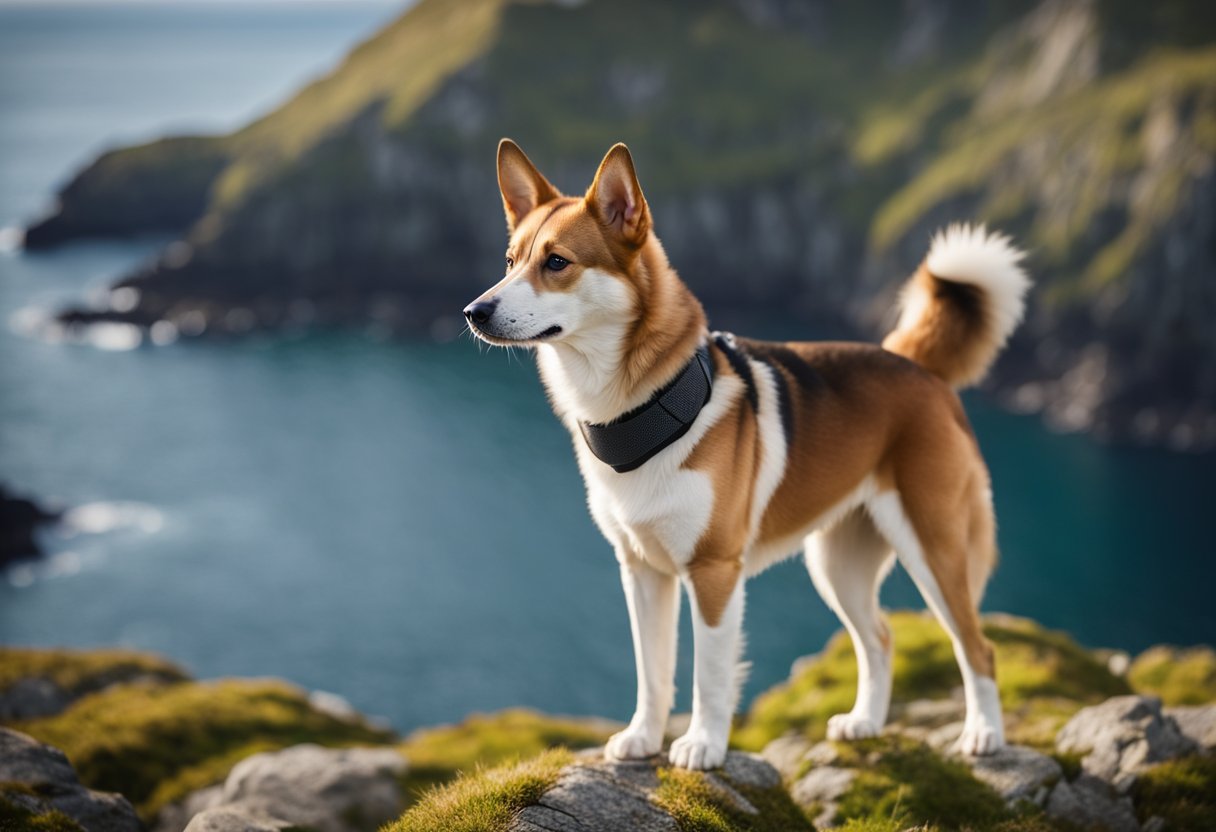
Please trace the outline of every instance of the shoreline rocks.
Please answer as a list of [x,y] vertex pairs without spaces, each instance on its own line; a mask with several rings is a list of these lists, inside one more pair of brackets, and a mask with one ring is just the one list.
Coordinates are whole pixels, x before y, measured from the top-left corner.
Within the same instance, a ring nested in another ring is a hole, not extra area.
[[[141,825],[132,804],[123,795],[89,790],[81,785],[74,769],[61,751],[16,731],[0,727],[0,803],[7,802],[35,816],[57,810],[75,821],[87,832],[141,832]],[[24,786],[26,790],[17,790],[14,786]]]

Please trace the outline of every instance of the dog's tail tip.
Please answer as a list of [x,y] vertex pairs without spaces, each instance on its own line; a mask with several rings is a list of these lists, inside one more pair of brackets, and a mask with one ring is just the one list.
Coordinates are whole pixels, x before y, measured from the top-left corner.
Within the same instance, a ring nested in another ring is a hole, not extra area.
[[953,224],[935,234],[926,258],[906,285],[901,296],[901,315],[895,330],[884,339],[883,347],[917,362],[955,387],[967,386],[981,380],[1023,317],[1030,281],[1020,263],[1026,256],[1007,235],[989,231],[982,225]]

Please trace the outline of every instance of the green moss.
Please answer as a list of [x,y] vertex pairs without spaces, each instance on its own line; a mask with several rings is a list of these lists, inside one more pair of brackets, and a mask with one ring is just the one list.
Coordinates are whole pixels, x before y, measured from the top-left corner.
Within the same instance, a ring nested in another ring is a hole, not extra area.
[[756,815],[742,810],[701,772],[665,767],[657,771],[660,784],[653,797],[655,803],[674,818],[683,832],[795,832],[814,828],[804,813],[782,788],[764,789],[732,783],[721,771],[714,774],[727,782],[757,809]]
[[285,683],[265,680],[230,680],[206,683],[181,683],[163,686],[119,685],[84,697],[59,716],[16,724],[18,729],[65,752],[87,787],[124,793],[144,818],[149,820],[162,806],[194,789],[221,780],[236,761],[252,751],[282,748],[307,741],[336,746],[387,742],[392,735],[357,722],[344,721],[312,709],[304,692]]
[[510,759],[527,759],[555,746],[575,749],[601,745],[607,740],[611,731],[591,721],[547,716],[527,709],[512,709],[488,715],[474,715],[456,725],[420,729],[409,736],[399,747],[409,763],[405,784],[407,795],[417,796],[432,786],[452,780],[461,773],[471,773],[479,767],[494,766]]
[[1133,795],[1139,817],[1144,820],[1157,815],[1166,820],[1166,829],[1175,832],[1213,832],[1216,828],[1216,756],[1194,756],[1168,762],[1152,767],[1140,776],[1134,788]]
[[1070,781],[1074,780],[1082,773],[1082,761],[1086,754],[1079,752],[1053,752],[1050,756],[1054,758],[1060,765],[1062,770],[1064,779]]
[[1145,651],[1133,661],[1128,672],[1128,680],[1137,692],[1159,696],[1166,705],[1195,705],[1216,702],[1216,650],[1205,646],[1182,649],[1159,646]]
[[945,759],[927,747],[894,738],[882,738],[857,744],[856,750],[868,759],[878,759],[862,768],[850,788],[839,801],[838,818],[886,821],[893,820],[905,826],[917,824],[939,824],[946,828],[990,828],[998,822],[1012,819],[1012,814],[998,794],[974,778],[962,762]]
[[177,666],[155,655],[123,650],[99,650],[39,649],[0,647],[0,692],[26,677],[46,679],[71,696],[76,696],[99,689],[114,683],[140,677],[148,677],[165,681],[180,681],[186,678],[185,673]]
[[[1130,691],[1125,682],[1109,672],[1104,663],[1061,633],[1050,631],[1028,620],[1005,616],[986,618],[983,629],[996,650],[997,680],[1003,703],[1010,716],[1010,736],[1014,741],[1049,746],[1055,730],[1079,707]],[[833,637],[822,652],[786,682],[759,696],[733,737],[738,747],[756,750],[787,731],[800,731],[812,739],[823,738],[828,717],[851,709],[856,691],[856,660],[848,635],[842,631]],[[889,616],[894,645],[893,701],[902,702],[923,698],[944,698],[962,683],[950,641],[936,621],[923,613],[901,612]]]
[[384,828],[384,832],[500,832],[507,829],[512,819],[521,809],[534,804],[556,781],[561,769],[572,761],[571,753],[562,748],[545,752],[530,760],[464,774],[452,783],[432,789],[397,821]]
[[27,788],[23,788],[22,784],[0,783],[0,831],[5,832],[85,832],[77,821],[59,810],[51,809],[36,811],[12,798],[18,796],[29,797],[33,793]]

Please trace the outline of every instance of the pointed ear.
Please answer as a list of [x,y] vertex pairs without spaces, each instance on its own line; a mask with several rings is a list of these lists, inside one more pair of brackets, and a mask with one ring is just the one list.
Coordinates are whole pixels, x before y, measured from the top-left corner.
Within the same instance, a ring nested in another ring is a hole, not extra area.
[[513,231],[520,220],[537,207],[562,196],[536,168],[520,148],[510,139],[505,138],[500,141],[497,161],[499,182],[509,231]]
[[624,144],[618,143],[610,149],[601,164],[594,180],[586,195],[586,202],[597,218],[622,238],[636,245],[644,243],[650,230],[650,217],[647,204],[640,187],[629,150]]

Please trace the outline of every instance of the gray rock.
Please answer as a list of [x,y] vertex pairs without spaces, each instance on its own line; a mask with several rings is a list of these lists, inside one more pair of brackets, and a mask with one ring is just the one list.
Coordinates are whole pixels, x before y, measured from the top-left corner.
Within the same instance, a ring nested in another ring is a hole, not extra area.
[[1140,832],[1140,825],[1133,810],[1130,798],[1117,798],[1108,784],[1099,778],[1083,774],[1073,783],[1060,781],[1052,791],[1045,808],[1048,816],[1065,821],[1083,829],[1102,829],[1108,832]]
[[398,816],[405,807],[399,779],[407,767],[405,759],[393,749],[374,748],[332,749],[306,743],[279,751],[254,755],[238,763],[229,774],[222,791],[223,806],[254,818],[264,816],[322,832],[357,832],[364,829],[373,829]]
[[0,721],[8,722],[49,716],[61,712],[71,700],[68,694],[47,678],[27,677],[18,680],[0,693]]
[[163,807],[157,814],[152,832],[182,832],[196,815],[223,804],[223,784],[193,791],[183,800]]
[[37,813],[51,809],[59,810],[76,820],[88,832],[140,832],[140,822],[131,804],[122,795],[88,790],[81,785],[74,770],[62,752],[15,731],[0,727],[0,782],[22,783],[38,791],[37,805],[26,806]]
[[728,755],[722,770],[726,777],[735,785],[765,789],[778,787],[782,784],[779,772],[759,755],[742,752],[736,752]]
[[1056,739],[1056,748],[1063,753],[1083,753],[1082,767],[1084,771],[1111,783],[1129,774],[1135,774],[1149,765],[1198,751],[1196,743],[1182,733],[1174,720],[1162,713],[1161,702],[1157,697],[1130,695],[1112,698],[1101,704],[1082,709],[1061,729]]
[[1164,712],[1166,716],[1173,719],[1183,734],[1196,743],[1199,747],[1208,752],[1216,752],[1216,703],[1198,706],[1182,706],[1166,708]]
[[509,828],[513,832],[613,832],[620,829],[636,830],[640,832],[679,832],[679,827],[674,820],[650,801],[649,796],[659,784],[653,766],[650,762],[602,763],[571,766],[564,771],[556,783],[535,805],[527,807],[518,814]]
[[827,828],[833,825],[838,807],[838,801],[848,790],[857,776],[857,770],[830,766],[817,766],[793,784],[791,788],[791,798],[803,808],[810,809],[818,805],[819,812],[814,821],[816,828]]
[[812,743],[803,736],[795,733],[789,733],[777,738],[766,745],[761,753],[762,758],[778,770],[783,778],[791,779],[796,776],[803,762],[805,756],[812,747]]
[[195,816],[186,828],[187,832],[277,832],[291,826],[289,822],[270,817],[251,809],[235,806],[223,806],[209,809]]
[[1034,800],[1040,789],[1061,779],[1063,772],[1059,763],[1051,757],[1023,746],[1009,745],[992,755],[970,758],[964,758],[971,767],[973,775],[999,793],[1008,803],[1020,800]]
[[[510,832],[613,832],[624,829],[639,832],[678,832],[680,826],[652,800],[660,784],[656,768],[663,762],[661,756],[645,761],[613,762],[589,752],[578,757],[578,761],[563,770],[554,786],[547,791],[537,803],[522,810],[511,822]],[[759,756],[731,751],[723,768],[702,774],[705,780],[739,811],[756,815],[759,811],[736,787],[765,789],[781,787],[780,774]]]

